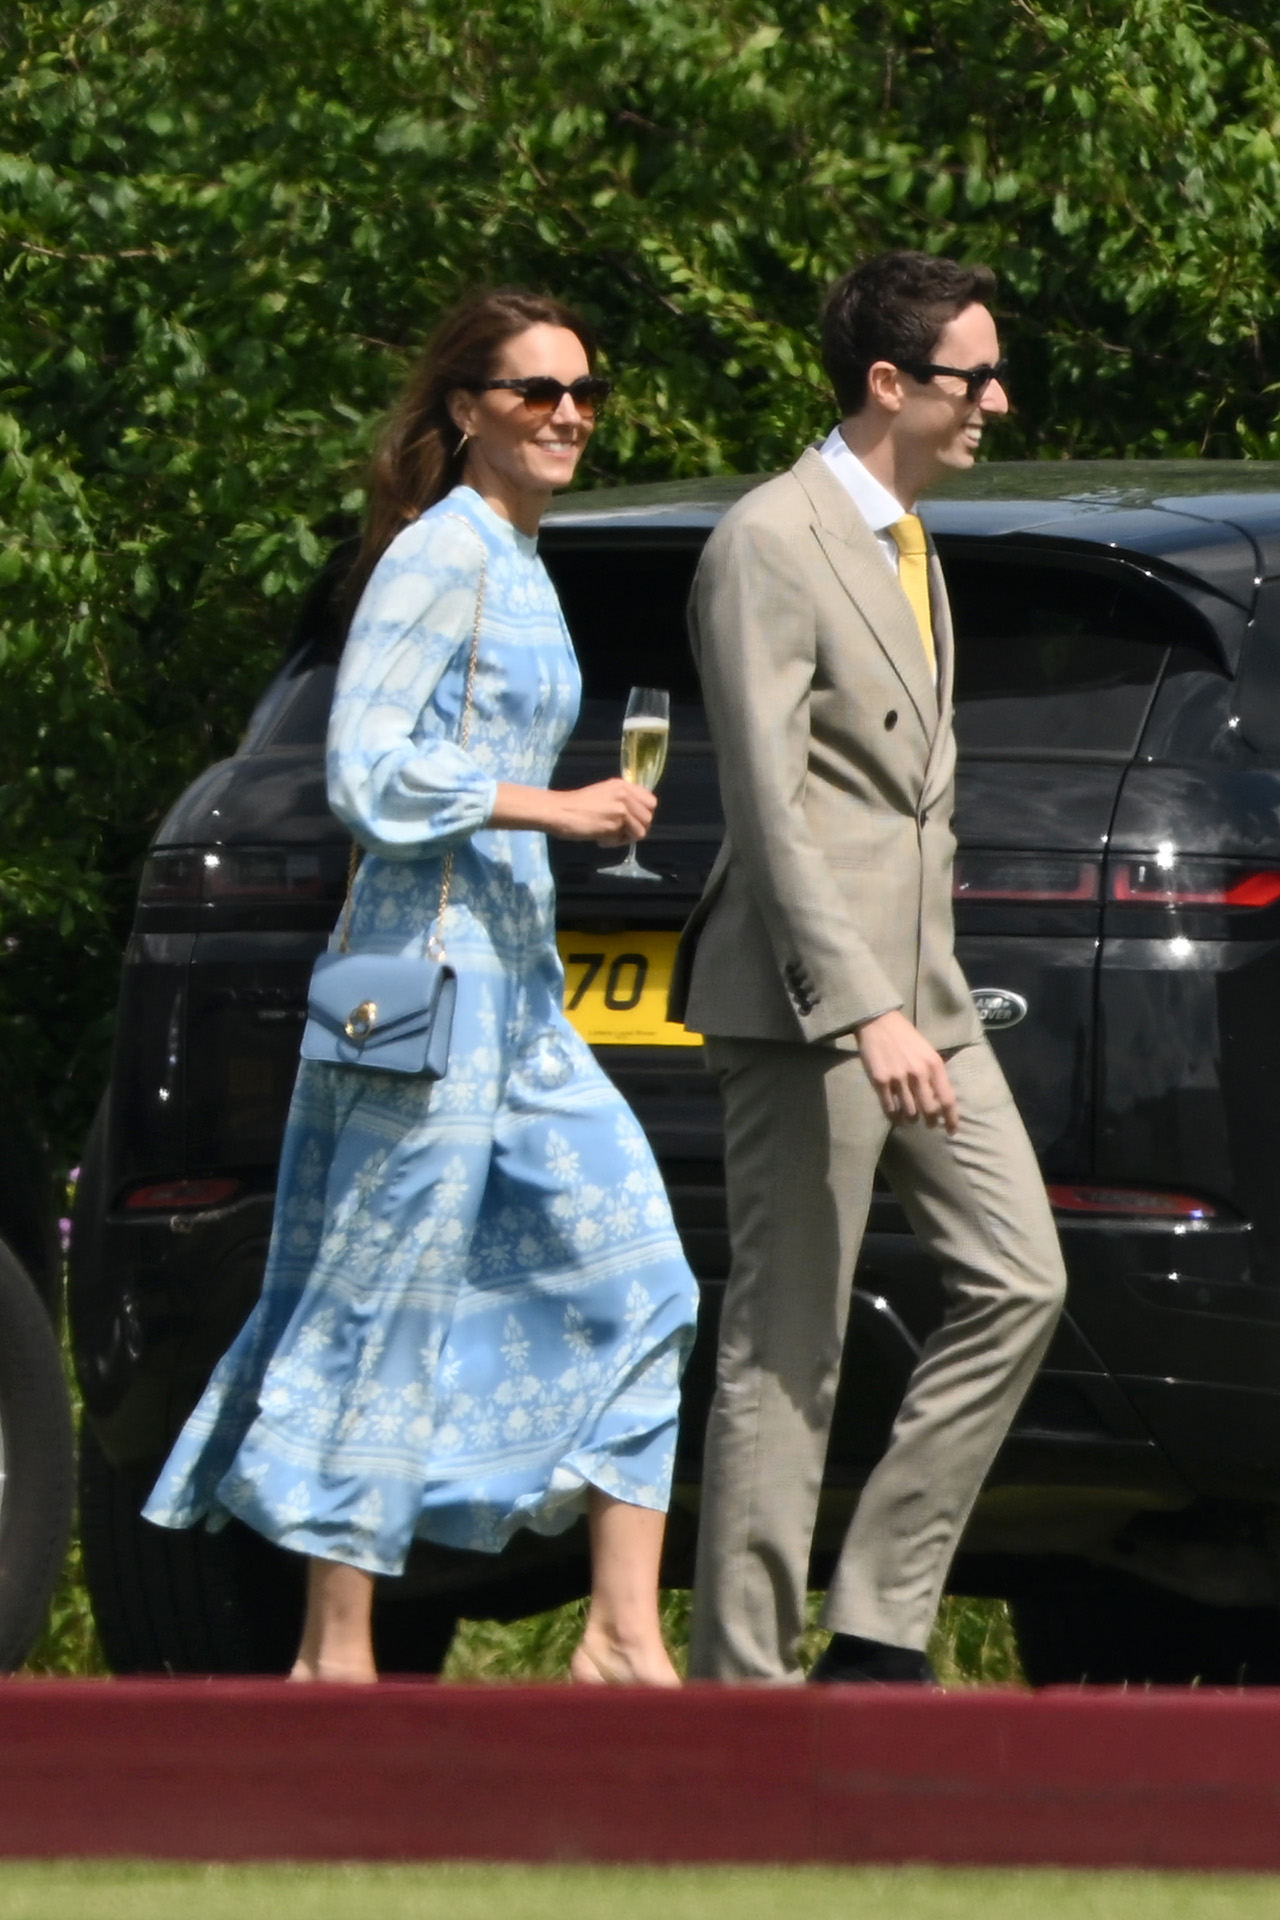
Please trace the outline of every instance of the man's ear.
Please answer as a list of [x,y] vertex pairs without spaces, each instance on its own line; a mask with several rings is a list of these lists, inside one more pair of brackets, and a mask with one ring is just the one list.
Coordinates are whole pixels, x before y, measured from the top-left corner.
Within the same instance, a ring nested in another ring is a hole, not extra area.
[[872,363],[867,374],[867,390],[869,402],[892,414],[900,412],[904,400],[903,377],[899,369],[889,362],[884,360]]

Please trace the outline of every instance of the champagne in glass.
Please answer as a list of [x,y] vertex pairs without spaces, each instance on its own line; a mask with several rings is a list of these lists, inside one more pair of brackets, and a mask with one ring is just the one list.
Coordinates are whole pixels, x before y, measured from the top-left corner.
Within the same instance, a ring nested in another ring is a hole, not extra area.
[[[670,735],[669,696],[665,690],[633,688],[629,696],[624,717],[621,742],[621,771],[623,779],[652,791],[656,788],[665,766]],[[642,866],[637,858],[633,842],[622,862],[599,870],[602,874],[631,879],[660,881],[662,876]]]
[[624,721],[622,740],[622,771],[624,779],[650,790],[655,790],[665,766],[669,740],[669,721],[639,714]]

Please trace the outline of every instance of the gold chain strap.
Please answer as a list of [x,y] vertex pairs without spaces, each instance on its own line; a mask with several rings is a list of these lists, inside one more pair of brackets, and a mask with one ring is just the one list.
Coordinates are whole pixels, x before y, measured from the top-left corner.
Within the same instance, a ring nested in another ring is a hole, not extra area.
[[353,892],[355,880],[361,857],[361,849],[359,843],[353,838],[349,855],[343,920],[339,951],[343,954],[348,953],[349,949],[351,923],[353,908]]
[[[464,753],[469,747],[487,571],[487,555],[482,561],[470,647],[459,742]],[[449,903],[454,865],[454,852],[451,848],[445,859],[442,875],[441,893],[433,930],[426,940],[426,954],[439,962],[446,957],[442,936],[444,918]],[[361,857],[360,845],[353,840],[349,859],[346,895],[339,952],[348,953],[353,907],[353,888]],[[461,515],[448,517],[463,519]]]

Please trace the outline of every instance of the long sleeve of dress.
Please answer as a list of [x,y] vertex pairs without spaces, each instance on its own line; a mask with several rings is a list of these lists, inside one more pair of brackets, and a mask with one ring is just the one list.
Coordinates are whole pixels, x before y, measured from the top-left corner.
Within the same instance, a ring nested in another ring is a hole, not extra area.
[[361,599],[343,655],[328,734],[327,773],[329,806],[363,846],[387,858],[414,859],[448,851],[487,823],[496,802],[497,779],[458,745],[465,674],[485,546],[478,533],[457,515],[433,515],[405,528],[382,557]]

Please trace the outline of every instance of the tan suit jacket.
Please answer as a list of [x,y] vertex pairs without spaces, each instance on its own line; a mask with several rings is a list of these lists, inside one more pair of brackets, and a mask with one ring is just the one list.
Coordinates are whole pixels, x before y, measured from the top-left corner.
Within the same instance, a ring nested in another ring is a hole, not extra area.
[[711,535],[695,580],[690,609],[691,633],[716,752],[728,833],[681,943],[671,989],[671,1017],[706,1035],[820,1043],[856,1051],[854,1024],[899,1007],[940,1051],[976,1041],[982,1033],[954,951],[952,889],[955,747],[952,726],[953,646],[945,588],[933,548],[929,566],[940,682],[935,688],[912,611],[874,536],[826,461],[810,448],[791,470],[739,500]]

